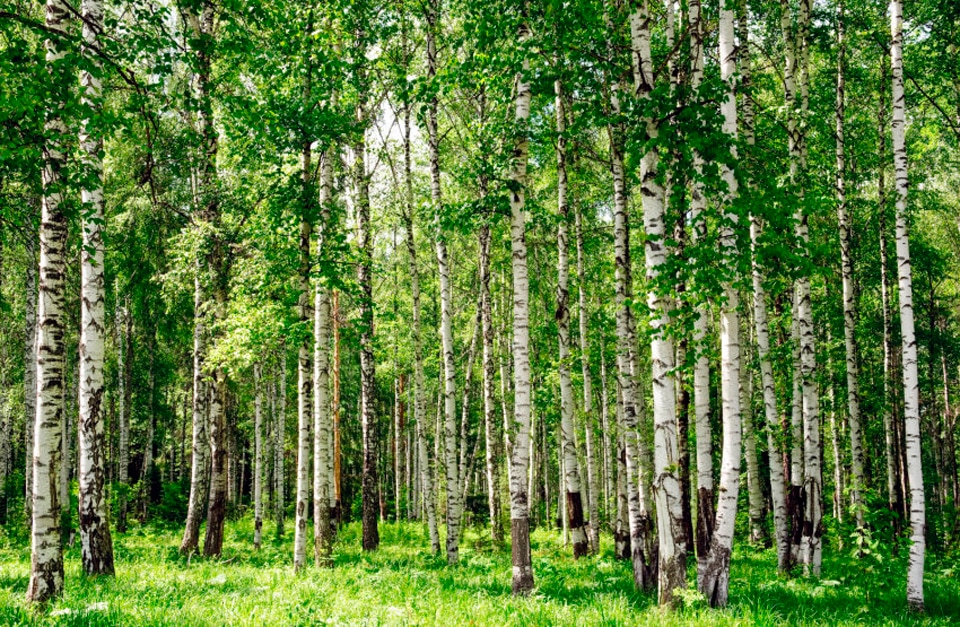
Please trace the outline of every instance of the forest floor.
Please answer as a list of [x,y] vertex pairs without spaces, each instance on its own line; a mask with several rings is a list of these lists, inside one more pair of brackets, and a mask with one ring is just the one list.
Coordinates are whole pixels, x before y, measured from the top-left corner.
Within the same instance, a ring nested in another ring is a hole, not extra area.
[[272,524],[265,524],[265,544],[259,552],[252,549],[252,523],[249,517],[228,524],[223,560],[182,559],[177,552],[181,532],[176,527],[134,526],[127,534],[114,534],[117,574],[116,579],[86,579],[81,576],[78,543],[67,550],[65,595],[44,610],[30,610],[23,601],[28,582],[30,558],[25,531],[0,528],[0,625],[323,625],[650,625],[960,625],[960,565],[952,560],[929,558],[926,582],[927,615],[921,616],[905,611],[902,562],[875,553],[859,558],[827,550],[821,580],[777,577],[774,552],[740,545],[733,556],[730,607],[711,611],[694,592],[685,593],[686,606],[678,612],[662,612],[653,596],[634,592],[628,563],[614,560],[612,548],[605,540],[601,555],[573,562],[558,533],[537,530],[533,536],[533,560],[537,589],[529,599],[510,596],[511,568],[509,550],[496,550],[477,529],[469,530],[461,548],[461,565],[447,568],[444,558],[431,556],[424,527],[418,524],[380,524],[381,550],[369,555],[359,551],[359,526],[350,524],[341,531],[334,570],[307,569],[301,576],[293,576],[291,562],[293,533],[289,522],[284,540],[274,541]]

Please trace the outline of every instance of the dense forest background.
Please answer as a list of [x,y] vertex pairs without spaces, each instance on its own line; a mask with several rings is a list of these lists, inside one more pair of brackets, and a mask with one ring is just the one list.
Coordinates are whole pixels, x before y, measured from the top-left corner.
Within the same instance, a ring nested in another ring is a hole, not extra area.
[[640,590],[656,590],[662,605],[689,604],[688,579],[711,605],[727,605],[733,545],[768,547],[779,571],[819,578],[823,555],[853,555],[856,564],[894,559],[911,608],[923,610],[924,553],[949,561],[960,545],[958,453],[960,210],[960,5],[949,0],[839,1],[335,0],[313,4],[235,0],[0,2],[0,523],[32,530],[29,598],[43,602],[64,588],[63,544],[79,537],[86,574],[113,574],[113,543],[135,526],[176,526],[182,555],[221,556],[225,521],[252,520],[251,548],[292,533],[291,567],[332,566],[347,537],[374,551],[385,523],[421,521],[423,548],[457,563],[462,536],[475,527],[496,552],[512,550],[513,592],[527,595],[536,583],[530,530],[556,528],[575,559],[596,553],[609,536]]

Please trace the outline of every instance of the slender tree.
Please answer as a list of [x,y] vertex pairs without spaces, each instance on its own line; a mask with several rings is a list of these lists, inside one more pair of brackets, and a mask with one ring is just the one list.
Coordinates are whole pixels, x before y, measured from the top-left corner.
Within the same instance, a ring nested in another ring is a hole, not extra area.
[[[88,68],[81,72],[80,80],[87,114],[81,129],[80,142],[83,158],[85,185],[81,193],[83,224],[81,323],[79,378],[79,403],[80,417],[79,440],[79,482],[80,494],[79,517],[83,568],[87,575],[114,575],[112,544],[106,510],[105,480],[104,377],[104,252],[102,232],[103,216],[102,158],[100,153],[103,145],[99,116],[102,105],[101,64],[86,48]],[[96,46],[103,27],[103,7],[100,0],[85,0],[80,4],[85,46]]]
[[924,610],[924,595],[923,580],[925,549],[925,506],[923,476],[922,472],[917,355],[913,302],[912,268],[909,243],[909,226],[907,212],[908,170],[905,135],[906,117],[903,60],[903,0],[890,0],[890,12],[892,43],[890,49],[892,76],[892,129],[896,195],[896,240],[899,305],[903,362],[904,407],[906,468],[910,495],[909,506],[911,531],[907,583],[907,602],[912,609],[920,611]]
[[45,25],[52,36],[46,40],[46,66],[54,93],[49,109],[45,113],[42,176],[43,191],[40,230],[39,293],[37,317],[37,335],[35,360],[37,365],[36,418],[34,426],[32,516],[31,573],[26,596],[28,601],[42,604],[62,593],[64,581],[64,570],[60,528],[61,505],[59,490],[64,414],[65,253],[68,223],[65,207],[67,149],[65,142],[67,127],[63,117],[63,110],[69,91],[70,78],[69,61],[64,44],[69,22],[69,8],[60,0],[50,0],[46,5]]

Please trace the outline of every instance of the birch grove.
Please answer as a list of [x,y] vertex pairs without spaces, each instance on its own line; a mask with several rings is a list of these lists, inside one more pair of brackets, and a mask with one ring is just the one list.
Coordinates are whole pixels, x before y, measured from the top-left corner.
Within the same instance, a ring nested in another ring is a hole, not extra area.
[[[289,2],[113,4],[98,0],[30,6],[0,1],[0,473],[0,562],[22,589],[9,620],[78,608],[95,589],[120,617],[127,606],[113,595],[140,581],[126,566],[141,545],[172,546],[185,582],[215,567],[209,598],[242,567],[298,575],[263,617],[292,605],[316,620],[503,622],[474,609],[541,611],[545,622],[642,621],[650,605],[685,614],[725,607],[742,622],[843,622],[856,603],[863,623],[891,620],[885,610],[927,612],[931,625],[951,613],[950,557],[959,546],[960,460],[956,437],[960,376],[958,143],[960,139],[960,21],[942,2],[811,0],[525,0],[521,2],[338,0],[307,6]],[[357,616],[335,609],[375,574],[385,606],[360,602]],[[413,573],[434,592],[407,604],[394,577]],[[339,593],[321,608],[300,593],[333,580]],[[809,616],[761,602],[786,589]],[[468,600],[465,618],[434,606],[452,593]],[[108,586],[74,585],[74,574],[114,576]],[[604,603],[627,588],[636,598],[612,611]],[[254,613],[252,595],[239,595],[236,607]],[[204,621],[185,603],[185,621]]]

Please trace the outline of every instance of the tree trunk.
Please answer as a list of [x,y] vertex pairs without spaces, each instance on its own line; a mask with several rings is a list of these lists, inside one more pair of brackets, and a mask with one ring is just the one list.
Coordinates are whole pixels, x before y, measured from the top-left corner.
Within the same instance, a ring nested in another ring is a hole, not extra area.
[[[295,514],[294,571],[300,571],[306,564],[306,547],[308,535],[307,521],[311,500],[311,457],[313,453],[313,370],[311,349],[313,342],[309,336],[305,336],[298,348],[298,421],[297,478]],[[300,222],[298,283],[299,291],[298,313],[301,324],[306,327],[313,317],[310,304],[311,289],[310,274],[312,264],[310,248],[313,227],[312,220],[314,187],[313,183],[311,138],[304,135],[302,139],[300,160],[302,190]],[[306,69],[302,91],[304,106],[309,106],[312,92],[312,65],[307,51]],[[307,17],[308,33],[312,31],[312,10]]]
[[405,184],[406,194],[403,220],[405,224],[407,249],[409,257],[412,310],[412,329],[414,348],[413,408],[417,446],[417,459],[420,487],[419,493],[423,495],[422,505],[425,510],[431,543],[431,550],[435,555],[441,550],[434,501],[432,497],[433,489],[428,457],[428,448],[424,426],[426,419],[426,387],[423,362],[423,345],[421,329],[421,314],[419,276],[413,218],[414,205],[409,136],[410,113],[409,107],[405,113]]
[[[102,106],[101,65],[94,55],[88,55],[89,68],[81,72],[82,102],[89,110],[90,117],[83,122],[80,138],[86,186],[81,192],[83,224],[83,246],[81,254],[81,332],[79,352],[79,418],[79,524],[81,535],[81,553],[84,573],[88,575],[114,575],[112,543],[106,509],[105,481],[104,376],[104,250],[102,233],[103,213],[102,158],[100,154],[103,144],[98,118]],[[100,0],[84,0],[81,4],[84,43],[88,46],[97,45],[98,36],[103,27],[103,7]]]
[[[130,308],[130,298],[128,293],[124,300],[125,304],[118,314],[117,332],[118,336],[118,359],[119,405],[118,482],[121,486],[120,492],[117,530],[122,533],[126,531],[126,523],[129,499],[129,453],[130,419],[132,407],[132,364],[133,360],[132,341],[132,316]],[[195,295],[195,308],[199,308],[200,288],[196,286]],[[204,446],[206,446],[206,427],[204,427]],[[195,315],[195,325],[200,323]],[[198,517],[202,515],[202,510],[198,510]],[[198,544],[194,539],[194,550]],[[205,337],[201,336],[201,346]],[[203,487],[206,496],[206,483]],[[201,326],[201,334],[205,331]]]
[[903,11],[902,0],[890,0],[892,45],[890,49],[892,73],[892,101],[893,105],[892,128],[896,189],[896,242],[903,365],[906,466],[910,496],[911,540],[907,578],[907,602],[912,609],[922,612],[924,605],[923,582],[925,543],[925,507],[922,469],[919,400],[919,385],[917,367],[917,349],[914,323],[912,271],[909,247],[909,227],[907,215],[908,173],[905,133],[906,122],[902,51],[903,31]]
[[[500,508],[499,446],[500,442],[497,421],[494,390],[496,373],[494,361],[494,334],[490,285],[490,247],[491,241],[490,225],[482,224],[480,232],[481,320],[482,324],[484,424],[485,442],[485,468],[487,484],[488,504],[492,540],[496,544],[502,544],[504,537]],[[482,193],[485,197],[485,180],[481,182]]]
[[[587,496],[589,516],[588,532],[590,550],[595,553],[599,552],[599,539],[600,519],[599,510],[600,492],[598,484],[597,453],[594,439],[593,394],[590,365],[588,332],[589,324],[589,317],[587,305],[583,218],[579,205],[575,205],[575,219],[577,258],[579,342],[581,367],[583,382],[583,421],[585,437],[585,448],[587,471]],[[602,437],[607,438],[606,430],[602,430]]]
[[[442,199],[440,182],[438,122],[438,98],[431,94],[426,117],[430,165],[431,199],[435,220],[435,242],[440,288],[441,314],[440,331],[443,357],[444,445],[447,527],[446,551],[448,564],[457,564],[459,557],[460,485],[458,459],[456,420],[456,373],[452,332],[453,318],[453,299],[446,239],[442,226]],[[437,64],[436,35],[439,19],[439,3],[433,0],[427,10],[426,48],[427,62],[427,79],[432,82],[436,80]]]
[[59,524],[61,504],[58,490],[64,422],[64,353],[65,257],[68,223],[64,208],[66,181],[66,155],[62,140],[68,131],[60,115],[71,81],[59,35],[65,36],[68,25],[68,7],[59,0],[48,0],[46,7],[46,27],[57,36],[46,41],[46,64],[54,91],[52,105],[46,114],[42,178],[43,190],[40,238],[38,329],[35,359],[37,366],[37,413],[34,427],[31,571],[26,597],[28,601],[42,604],[62,593],[64,580],[64,566]]
[[[740,391],[743,435],[744,455],[747,471],[750,529],[750,543],[761,546],[768,543],[768,535],[765,520],[765,506],[760,474],[757,446],[757,432],[754,421],[753,400],[753,377],[751,347],[751,342],[748,340],[742,344],[740,378]],[[746,330],[746,324],[742,324],[742,328]]]
[[[332,472],[332,421],[330,395],[330,357],[331,313],[330,288],[319,278],[315,290],[314,369],[314,484],[313,504],[314,512],[314,557],[317,566],[332,567],[333,533],[331,510],[335,500]],[[335,146],[330,146],[323,153],[320,174],[320,205],[321,217],[318,235],[317,253],[320,264],[329,262],[328,240],[332,237],[335,224],[333,217],[334,171],[333,161],[336,157],[337,151]],[[331,100],[336,103],[337,94],[333,93]]]
[[886,99],[888,74],[885,56],[881,62],[881,83],[878,112],[879,162],[884,165],[878,168],[878,223],[882,311],[883,319],[883,419],[888,503],[890,510],[899,515],[903,510],[903,496],[900,490],[900,482],[898,477],[897,430],[894,424],[892,379],[894,374],[890,293],[890,282],[888,276],[888,259],[886,217],[887,200],[885,174],[887,161],[886,143],[887,123]]
[[274,433],[274,490],[275,494],[274,507],[274,513],[276,525],[276,538],[280,539],[284,535],[285,517],[285,472],[284,468],[285,456],[286,410],[287,386],[287,371],[286,344],[282,339],[279,351],[279,380],[274,380],[275,391],[279,386],[279,394],[274,393],[277,398]]
[[[695,544],[698,561],[698,572],[704,570],[715,520],[712,426],[710,412],[710,381],[709,360],[706,353],[705,340],[709,323],[709,312],[706,306],[700,304],[694,324],[693,341],[697,354],[694,364],[693,387],[696,441],[697,487],[697,519]],[[691,59],[690,84],[694,95],[700,89],[704,70],[703,29],[701,18],[701,3],[697,0],[690,0],[688,14],[690,37]],[[702,181],[703,157],[695,150],[693,160],[696,175],[691,186],[691,219],[693,223],[693,244],[706,239],[706,199]]]
[[[208,493],[208,482],[209,460],[207,456],[208,446],[208,402],[209,396],[203,372],[203,356],[205,352],[205,317],[202,310],[203,295],[199,275],[195,279],[194,306],[195,310],[194,319],[192,433],[191,478],[187,517],[183,536],[179,551],[183,555],[189,555],[197,551],[201,518],[206,507],[206,500]],[[126,465],[124,461],[124,390],[120,395],[120,410],[119,414],[121,435],[119,480],[122,486],[126,478]],[[122,347],[118,354],[123,354]]]
[[[681,501],[682,497],[678,473],[679,455],[677,444],[676,403],[674,375],[674,344],[668,330],[670,302],[654,288],[648,292],[647,300],[651,313],[651,348],[654,425],[654,495],[656,503],[659,544],[659,599],[661,605],[674,605],[674,590],[685,587],[686,575],[686,542]],[[655,282],[667,260],[664,189],[658,181],[659,157],[657,148],[648,148],[641,160],[641,189],[644,218],[646,271],[648,284]],[[647,1],[643,0],[638,10],[631,14],[631,40],[635,89],[641,99],[649,99],[653,89],[653,65],[651,53],[650,15]],[[630,403],[626,401],[624,422],[627,453],[628,486],[634,474],[631,465],[632,449],[636,444],[636,420],[631,416]],[[656,138],[659,130],[653,117],[644,120],[647,138]],[[632,551],[637,555],[639,537],[632,528]],[[629,239],[617,245],[619,259]],[[618,293],[618,304],[622,310],[628,310]],[[634,491],[631,487],[629,500],[635,500]]]
[[[357,224],[359,236],[360,259],[358,267],[360,326],[361,421],[362,431],[362,546],[365,551],[375,550],[379,547],[377,481],[377,438],[375,366],[373,346],[374,323],[373,300],[373,237],[370,210],[369,181],[366,170],[366,143],[364,131],[360,130],[354,148],[354,170],[353,174],[356,198]],[[366,114],[361,103],[357,109],[357,122],[366,123]]]
[[[37,331],[37,308],[38,288],[37,279],[38,265],[36,251],[36,232],[30,227],[25,238],[26,258],[25,315],[24,372],[23,385],[24,390],[25,470],[25,484],[24,507],[28,526],[32,528],[34,443],[37,401],[37,355],[36,351]],[[29,222],[32,226],[35,221],[31,218]]]
[[[741,422],[740,383],[741,361],[736,262],[738,254],[735,228],[737,217],[732,208],[738,192],[738,183],[732,167],[722,164],[721,171],[726,190],[723,199],[726,210],[724,225],[721,229],[720,245],[728,266],[723,285],[724,295],[720,316],[721,364],[721,402],[723,434],[719,498],[713,535],[703,568],[698,570],[698,587],[713,607],[726,607],[729,594],[729,573],[739,488],[742,428]],[[735,84],[737,57],[734,29],[733,0],[721,0],[719,28],[719,55],[721,67],[721,78],[727,86],[726,98],[720,103],[723,117],[723,131],[735,144],[730,153],[734,162],[738,156],[735,146],[737,138],[737,110]]]
[[557,304],[556,313],[559,343],[559,376],[561,396],[561,443],[563,478],[566,501],[565,528],[569,527],[573,546],[573,555],[575,559],[587,554],[588,543],[583,516],[583,505],[580,487],[581,479],[578,467],[578,453],[575,438],[573,388],[570,371],[571,357],[570,353],[569,270],[568,239],[569,205],[567,197],[567,149],[565,104],[561,80],[555,80],[556,104],[558,195],[558,206],[559,220],[557,230],[558,260]]
[[864,485],[864,456],[861,438],[859,376],[859,367],[855,333],[856,323],[856,297],[853,274],[852,241],[852,221],[846,201],[846,173],[844,129],[845,125],[845,62],[844,7],[842,2],[838,5],[837,30],[838,56],[837,65],[836,122],[836,188],[840,242],[846,363],[848,420],[850,432],[852,483],[850,492],[852,508],[859,528],[864,527],[864,506],[862,492]]
[[258,361],[254,366],[254,452],[253,498],[254,502],[254,549],[260,549],[262,541],[263,508],[262,495],[263,459],[263,439],[262,434],[263,430],[262,411],[262,379],[261,375],[262,369],[261,365]]
[[[528,473],[531,415],[531,388],[529,322],[529,283],[527,263],[525,189],[527,178],[528,141],[527,132],[531,106],[530,61],[525,57],[515,82],[514,118],[515,136],[510,171],[511,240],[513,288],[514,417],[511,431],[516,435],[511,453],[511,474],[510,479],[512,562],[513,567],[512,590],[514,595],[529,595],[534,585],[531,556],[527,477]],[[521,50],[531,35],[529,25],[521,21],[517,38]]]

